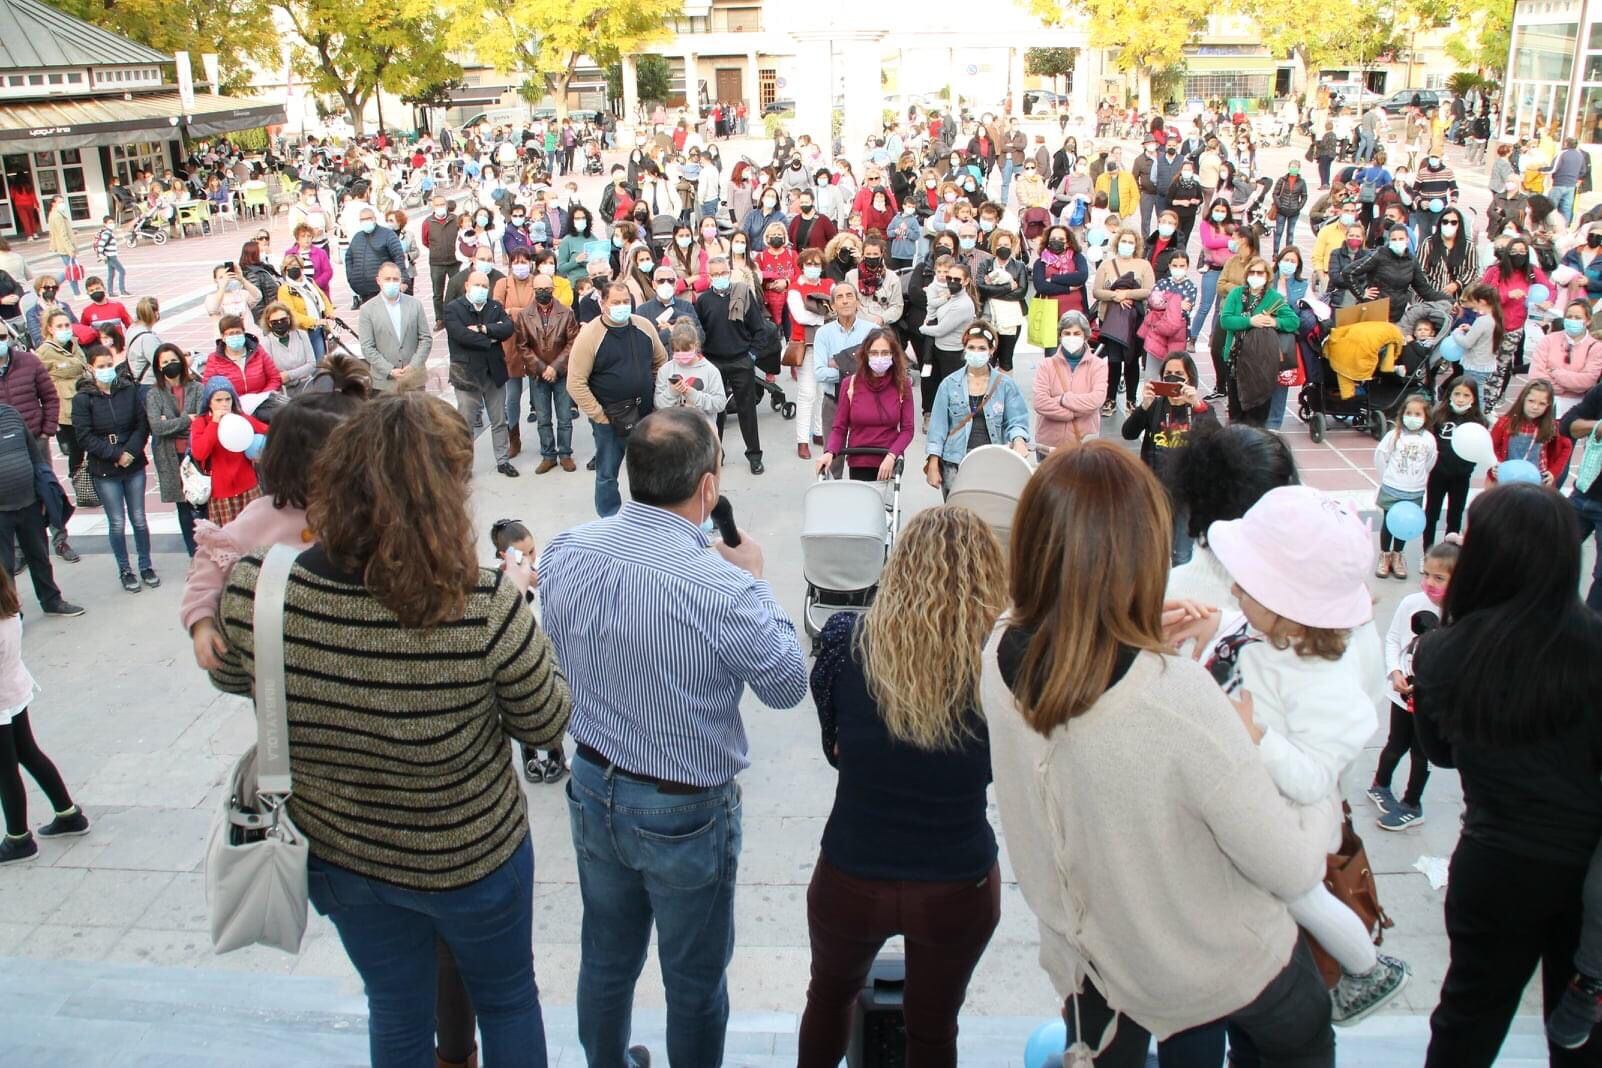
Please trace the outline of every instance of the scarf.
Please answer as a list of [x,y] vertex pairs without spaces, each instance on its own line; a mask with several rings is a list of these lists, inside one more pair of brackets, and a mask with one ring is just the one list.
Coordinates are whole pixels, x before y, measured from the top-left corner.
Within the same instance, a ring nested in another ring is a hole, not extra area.
[[862,261],[858,266],[858,291],[865,296],[874,296],[883,281],[883,266],[876,268],[870,267],[866,261]]
[[301,297],[305,304],[307,313],[310,317],[321,320],[325,314],[325,304],[321,293],[313,281],[306,276],[303,269],[302,279],[298,280],[286,280],[291,291]]
[[745,317],[749,307],[751,296],[751,290],[743,282],[732,282],[730,288],[728,319],[732,322],[741,322]]
[[1039,254],[1048,269],[1048,273],[1065,273],[1072,270],[1074,266],[1073,252],[1066,248],[1060,255],[1043,246]]

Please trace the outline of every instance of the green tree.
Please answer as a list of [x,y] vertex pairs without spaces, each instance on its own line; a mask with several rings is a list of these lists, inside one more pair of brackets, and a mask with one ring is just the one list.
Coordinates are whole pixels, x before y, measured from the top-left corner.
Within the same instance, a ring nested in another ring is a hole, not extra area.
[[443,10],[448,19],[447,44],[469,50],[481,61],[503,73],[522,75],[533,89],[552,94],[558,112],[565,115],[567,91],[581,54],[604,68],[664,35],[663,6],[653,0],[520,0],[514,3],[485,4],[482,0],[443,0]]
[[424,0],[274,0],[278,7],[287,15],[299,39],[292,52],[299,68],[309,71],[313,91],[338,95],[356,132],[363,132],[365,108],[381,88],[407,98],[461,77],[461,68],[443,52],[437,16]]
[[1454,31],[1446,45],[1447,54],[1456,61],[1488,72],[1493,80],[1502,81],[1511,47],[1511,5],[1499,0],[1468,0],[1455,22]]
[[1346,69],[1374,63],[1379,55],[1398,47],[1398,36],[1393,23],[1396,5],[1389,0],[1322,0],[1314,18],[1307,9],[1267,0],[1254,0],[1248,12],[1259,28],[1265,45],[1277,55],[1294,55],[1301,59],[1310,77],[1329,69]]
[[1219,12],[1213,0],[1079,0],[1071,4],[1066,0],[1029,0],[1030,9],[1050,25],[1083,15],[1089,24],[1091,47],[1118,50],[1115,62],[1119,70],[1136,74],[1142,109],[1150,106],[1152,73],[1181,64],[1186,46],[1194,34],[1204,27],[1208,16]]
[[[663,56],[652,54],[642,54],[636,57],[636,98],[642,103],[666,102],[671,82],[671,69]],[[620,101],[624,95],[622,83],[622,63],[618,62],[606,67],[606,74],[608,92],[611,99]]]
[[200,54],[217,53],[223,92],[237,91],[249,83],[251,62],[274,70],[281,64],[279,36],[273,25],[271,0],[46,0],[59,9],[169,55],[179,51],[189,51],[197,78],[203,77]]
[[1028,74],[1052,79],[1053,89],[1057,88],[1057,79],[1070,77],[1074,70],[1077,50],[1061,47],[1032,48],[1025,51],[1025,70]]

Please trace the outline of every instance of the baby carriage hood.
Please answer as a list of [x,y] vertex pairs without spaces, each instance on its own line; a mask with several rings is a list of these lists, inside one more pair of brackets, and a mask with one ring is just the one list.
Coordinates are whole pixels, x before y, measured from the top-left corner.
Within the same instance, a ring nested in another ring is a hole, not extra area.
[[831,480],[812,484],[804,493],[801,536],[803,573],[807,581],[821,590],[851,592],[866,590],[877,584],[884,565],[888,523],[883,492],[873,483]]

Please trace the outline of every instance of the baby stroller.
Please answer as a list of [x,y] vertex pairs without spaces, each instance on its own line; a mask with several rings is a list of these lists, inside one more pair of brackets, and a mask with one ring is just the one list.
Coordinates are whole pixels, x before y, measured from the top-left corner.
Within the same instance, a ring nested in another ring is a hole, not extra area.
[[[1422,361],[1412,374],[1376,371],[1368,380],[1357,383],[1352,397],[1342,397],[1338,377],[1326,354],[1333,330],[1326,335],[1321,327],[1304,345],[1302,337],[1306,330],[1297,332],[1308,379],[1299,392],[1297,400],[1299,416],[1308,427],[1312,442],[1322,442],[1333,423],[1367,433],[1376,441],[1382,439],[1391,426],[1386,411],[1392,410],[1405,393],[1423,389],[1423,378],[1429,361]],[[1394,356],[1396,368],[1403,368],[1401,353],[1405,340],[1400,330],[1392,325],[1393,336],[1388,337],[1378,348],[1376,368]]]
[[1006,446],[992,444],[973,449],[960,462],[947,503],[965,507],[977,514],[991,529],[1000,543],[1004,554],[1009,550],[1011,531],[1018,501],[1033,472],[1033,467],[1028,460]]
[[164,207],[159,205],[145,211],[131,227],[127,235],[127,242],[130,248],[136,247],[140,239],[145,239],[159,246],[166,244],[168,238],[167,225],[164,216]]
[[[788,400],[783,388],[776,380],[782,366],[780,362],[783,347],[779,329],[768,322],[752,357],[759,375],[755,378],[756,387],[767,396],[773,411],[778,412],[786,419],[795,419],[797,412],[797,404]],[[733,410],[733,398],[729,411]]]
[[584,156],[584,174],[589,175],[601,175],[604,170],[599,142],[592,138],[585,141],[583,146]]
[[[889,482],[867,482],[831,479],[827,471],[804,493],[801,538],[803,574],[807,583],[803,614],[804,627],[809,637],[816,639],[832,614],[842,611],[861,613],[872,603],[879,579],[899,527],[899,503],[903,465],[899,458]],[[886,456],[888,449],[859,447],[843,449],[840,456]]]

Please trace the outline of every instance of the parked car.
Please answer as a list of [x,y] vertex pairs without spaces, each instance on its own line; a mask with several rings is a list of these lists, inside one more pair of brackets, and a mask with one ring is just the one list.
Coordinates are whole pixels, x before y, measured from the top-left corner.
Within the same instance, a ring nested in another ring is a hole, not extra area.
[[1415,103],[1426,109],[1439,106],[1449,101],[1449,95],[1441,90],[1420,88],[1399,90],[1384,99],[1379,106],[1389,115],[1401,115],[1407,107]]
[[1067,96],[1046,90],[1028,90],[1022,95],[1029,114],[1037,114],[1051,111],[1056,108],[1065,108],[1069,106],[1069,100]]
[[762,116],[771,115],[794,114],[796,105],[794,99],[775,99],[762,108]]
[[1356,82],[1326,82],[1322,87],[1328,90],[1332,97],[1340,97],[1343,106],[1365,108],[1382,99],[1382,95]]

